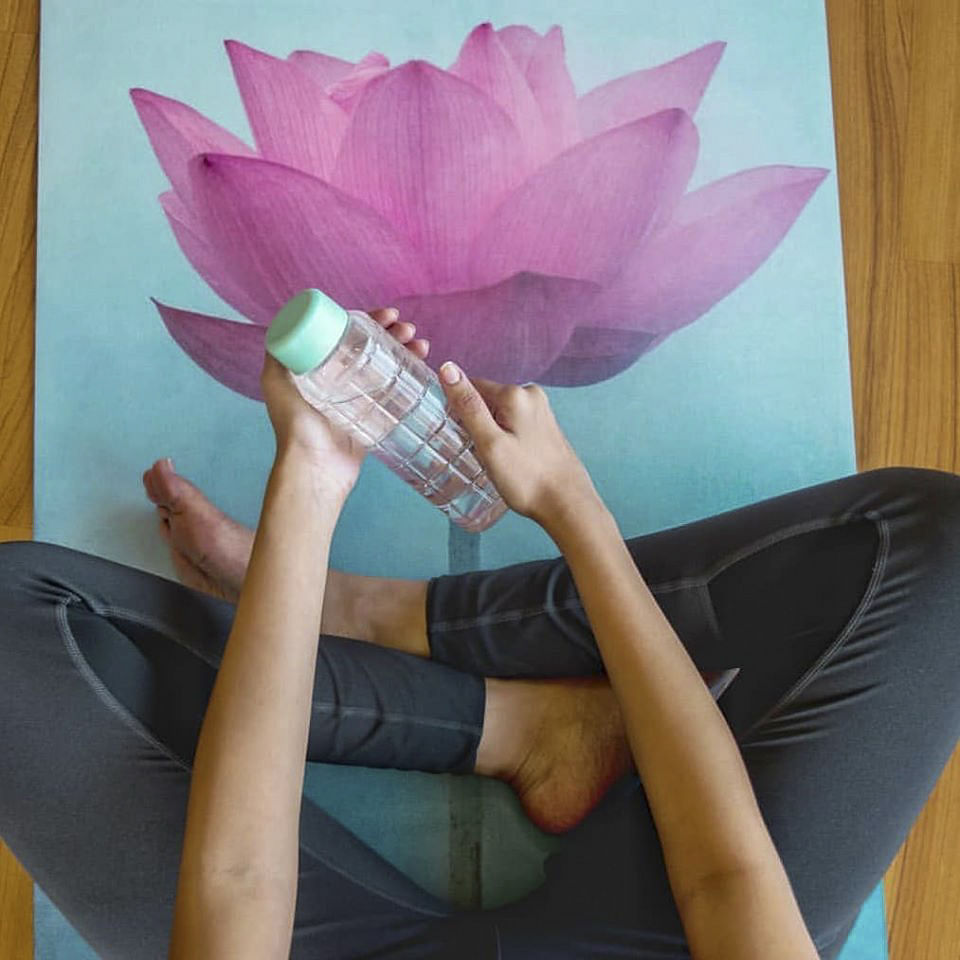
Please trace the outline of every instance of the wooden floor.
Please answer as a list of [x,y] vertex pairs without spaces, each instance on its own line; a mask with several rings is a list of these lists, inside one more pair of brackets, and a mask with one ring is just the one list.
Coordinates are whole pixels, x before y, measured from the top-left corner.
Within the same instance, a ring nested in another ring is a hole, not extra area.
[[[827,0],[829,21],[859,470],[899,463],[960,471],[960,168],[960,3],[956,0]],[[32,527],[33,346],[37,60],[37,0],[2,0],[0,15],[0,539],[30,539]],[[955,755],[889,873],[886,884],[891,960],[954,960],[960,953],[960,761]],[[28,878],[0,843],[0,960],[32,959],[31,891]]]

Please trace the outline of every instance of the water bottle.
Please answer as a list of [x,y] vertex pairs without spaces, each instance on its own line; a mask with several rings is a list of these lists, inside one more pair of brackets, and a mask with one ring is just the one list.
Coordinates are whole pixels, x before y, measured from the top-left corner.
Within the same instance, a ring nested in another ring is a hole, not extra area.
[[307,289],[290,299],[275,316],[266,335],[266,350],[292,371],[294,380],[305,400],[337,426],[348,431],[376,457],[466,531],[479,532],[494,524],[508,508],[476,457],[473,442],[460,423],[448,412],[446,396],[433,370],[368,315],[360,310],[346,310],[317,289]]

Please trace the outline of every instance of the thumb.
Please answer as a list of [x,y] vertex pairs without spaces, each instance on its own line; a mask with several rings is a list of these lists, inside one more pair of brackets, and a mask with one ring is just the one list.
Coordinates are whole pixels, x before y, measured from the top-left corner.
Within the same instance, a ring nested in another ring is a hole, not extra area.
[[451,411],[459,419],[478,445],[485,446],[503,431],[496,422],[484,398],[457,365],[451,361],[447,361],[439,369],[439,378],[450,404]]

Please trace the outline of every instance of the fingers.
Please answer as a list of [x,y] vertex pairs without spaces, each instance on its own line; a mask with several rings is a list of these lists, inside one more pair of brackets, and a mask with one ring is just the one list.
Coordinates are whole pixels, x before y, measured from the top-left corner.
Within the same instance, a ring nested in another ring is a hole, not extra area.
[[399,310],[393,307],[375,309],[369,314],[375,321],[388,330],[397,341],[407,346],[423,360],[429,352],[429,340],[425,338],[415,338],[416,328],[414,324],[399,320]]
[[471,381],[476,389],[487,402],[490,406],[496,406],[505,393],[512,385],[502,383],[484,378],[476,377],[472,377]]
[[373,310],[369,314],[374,320],[390,332],[395,338],[404,343],[411,339],[416,327],[410,323],[399,321],[399,308],[389,307]]
[[504,433],[496,422],[486,400],[456,364],[448,361],[440,367],[440,381],[449,400],[453,412],[480,447],[487,445]]
[[369,315],[384,327],[388,328],[399,319],[399,310],[394,307],[379,308],[369,311]]

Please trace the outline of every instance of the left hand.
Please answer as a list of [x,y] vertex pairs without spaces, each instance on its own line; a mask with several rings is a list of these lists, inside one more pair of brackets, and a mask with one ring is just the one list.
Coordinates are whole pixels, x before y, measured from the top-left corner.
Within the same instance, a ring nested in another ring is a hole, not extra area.
[[[292,372],[266,351],[261,378],[261,386],[270,419],[276,435],[277,456],[292,450],[304,455],[324,489],[344,500],[354,486],[367,450],[350,435],[335,426],[302,397],[294,382]],[[415,325],[399,321],[397,308],[382,308],[368,312],[371,317],[420,358],[425,358],[429,350],[429,340],[414,338]]]

